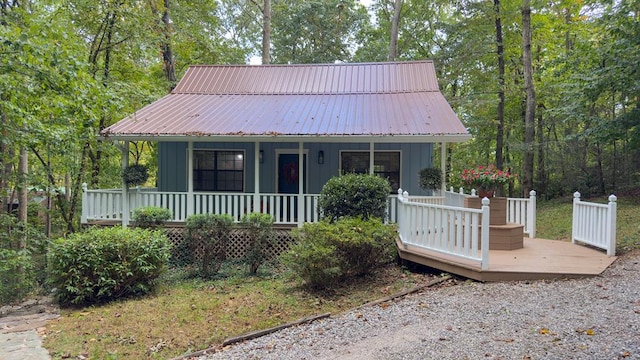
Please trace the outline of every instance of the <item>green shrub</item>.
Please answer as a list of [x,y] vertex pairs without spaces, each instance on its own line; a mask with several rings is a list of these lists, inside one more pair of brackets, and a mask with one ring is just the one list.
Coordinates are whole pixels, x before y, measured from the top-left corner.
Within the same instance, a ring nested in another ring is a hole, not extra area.
[[20,223],[14,216],[0,213],[0,305],[20,300],[44,284],[46,269],[45,255],[47,242],[44,234],[29,224]]
[[151,206],[149,207],[145,207],[139,208],[134,210],[133,216],[136,226],[144,228],[153,228],[164,227],[167,221],[171,220],[173,217],[171,210],[161,207],[155,207]]
[[305,224],[301,230],[293,232],[297,242],[282,257],[283,263],[299,275],[309,286],[319,288],[330,286],[347,277],[359,276],[371,273],[382,265],[392,261],[396,253],[395,244],[396,230],[394,226],[382,224],[381,219],[371,218],[364,220],[357,218],[342,218],[333,223],[323,222]]
[[199,264],[199,276],[209,278],[216,274],[225,260],[230,233],[233,226],[233,218],[227,214],[215,215],[217,214],[197,214],[188,217],[185,226],[186,230],[185,239],[189,245],[190,251],[193,256],[202,250],[200,259],[191,258]]
[[248,266],[250,274],[256,274],[260,265],[270,260],[269,255],[269,251],[272,247],[275,240],[275,233],[273,229],[273,219],[270,214],[256,213],[251,213],[243,216],[241,224],[247,233],[248,242],[244,259]]
[[333,221],[343,217],[361,217],[365,219],[371,217],[384,218],[386,212],[388,197],[391,191],[391,188],[387,180],[375,175],[349,174],[331,178],[324,186],[321,191],[318,203],[319,209],[324,218]]
[[27,251],[21,251],[9,249],[4,249],[0,248],[0,305],[7,304],[21,299],[28,295],[31,290],[35,288],[36,282],[32,261]]
[[146,294],[154,289],[159,277],[166,269],[170,253],[170,243],[164,232],[145,229],[127,229],[113,227],[111,228],[94,228],[85,232],[72,234],[68,239],[61,238],[54,241],[48,254],[49,276],[50,284],[57,289],[56,297],[62,305],[84,305],[103,302],[125,297]]

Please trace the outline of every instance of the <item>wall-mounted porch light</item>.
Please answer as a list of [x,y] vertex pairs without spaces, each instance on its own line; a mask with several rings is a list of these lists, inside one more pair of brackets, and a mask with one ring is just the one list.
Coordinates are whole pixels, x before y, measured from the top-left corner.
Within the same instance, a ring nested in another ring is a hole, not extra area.
[[263,163],[264,161],[264,152],[265,151],[261,150],[259,152],[259,163]]
[[324,151],[320,150],[318,153],[318,164],[324,164]]

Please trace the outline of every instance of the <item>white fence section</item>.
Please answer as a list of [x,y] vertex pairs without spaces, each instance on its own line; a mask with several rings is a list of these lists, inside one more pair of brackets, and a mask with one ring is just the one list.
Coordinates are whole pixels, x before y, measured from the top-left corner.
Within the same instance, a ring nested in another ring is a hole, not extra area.
[[601,204],[581,201],[579,192],[574,193],[573,206],[572,239],[572,243],[580,242],[587,244],[606,250],[608,256],[615,256],[616,248],[616,236],[617,200],[615,195],[608,196],[609,204]]
[[[488,199],[484,199],[482,209],[474,209],[422,202],[410,197],[407,192],[402,193],[399,189],[398,202],[398,230],[400,239],[403,245],[410,245],[464,259],[478,262],[480,268],[484,270],[488,269],[489,255],[489,224],[490,212]],[[480,215],[482,215],[482,223],[480,223]]]
[[528,235],[529,238],[535,238],[536,234],[536,223],[537,219],[536,212],[536,191],[531,190],[529,194],[529,198],[507,198],[507,223],[512,223],[524,225],[524,233]]

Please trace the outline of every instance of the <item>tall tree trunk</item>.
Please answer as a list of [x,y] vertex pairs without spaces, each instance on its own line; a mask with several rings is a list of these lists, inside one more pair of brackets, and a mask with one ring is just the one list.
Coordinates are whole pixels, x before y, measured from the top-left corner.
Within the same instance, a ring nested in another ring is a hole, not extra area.
[[546,148],[542,145],[546,143],[544,137],[544,120],[541,110],[538,115],[537,128],[537,141],[538,145],[537,149],[537,153],[536,190],[541,193],[545,194],[547,186],[547,177],[545,163],[545,154]]
[[[28,153],[26,147],[22,147],[20,150],[19,162],[18,171],[18,189],[19,195],[18,220],[25,224],[28,222]],[[26,240],[25,238],[21,245],[23,249],[26,247]]]
[[503,169],[503,163],[504,159],[503,155],[504,139],[504,119],[505,97],[505,69],[504,50],[501,20],[501,7],[500,0],[494,0],[494,7],[496,15],[495,21],[496,41],[497,46],[498,68],[499,73],[498,82],[498,98],[497,119],[498,123],[496,137],[495,160],[496,167],[499,169]]
[[262,11],[263,15],[263,21],[262,52],[262,64],[270,64],[270,48],[271,26],[271,0],[264,0]]
[[535,130],[534,126],[536,105],[535,91],[533,81],[532,55],[531,42],[531,15],[530,0],[523,0],[522,16],[523,55],[523,66],[526,98],[525,121],[525,132],[524,136],[525,148],[523,170],[523,189],[525,196],[533,187],[534,159],[534,152]]
[[169,92],[174,88],[176,84],[175,67],[175,61],[172,53],[171,40],[172,39],[171,22],[169,11],[170,11],[170,0],[164,0],[164,11],[162,17],[163,28],[164,36],[164,42],[162,45],[162,51],[164,67],[164,71],[168,82],[170,87]]
[[397,46],[398,38],[399,26],[402,4],[403,0],[395,0],[394,7],[394,13],[391,25],[390,34],[390,41],[389,48],[388,61],[395,61],[398,56],[398,51]]

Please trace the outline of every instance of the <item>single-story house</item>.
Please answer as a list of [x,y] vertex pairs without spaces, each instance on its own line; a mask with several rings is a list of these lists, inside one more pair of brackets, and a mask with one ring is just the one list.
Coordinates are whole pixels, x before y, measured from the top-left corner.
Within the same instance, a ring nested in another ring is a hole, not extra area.
[[[270,211],[279,223],[301,224],[316,218],[315,199],[328,179],[345,172],[374,173],[389,179],[395,193],[399,186],[415,195],[428,195],[420,188],[418,174],[421,169],[432,166],[434,144],[439,143],[444,151],[447,142],[464,142],[471,137],[440,91],[433,61],[292,65],[192,65],[171,93],[139,110],[101,132],[101,137],[126,144],[131,141],[153,141],[158,143],[159,152],[157,186],[153,191],[163,194],[165,204],[171,200],[177,222],[196,212],[224,212],[239,215],[249,210]],[[305,209],[304,216],[297,216],[297,209]],[[128,155],[123,151],[123,161],[126,165]],[[141,205],[154,205],[143,201]]]

